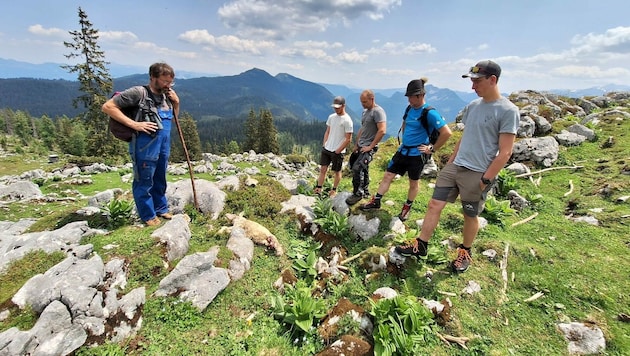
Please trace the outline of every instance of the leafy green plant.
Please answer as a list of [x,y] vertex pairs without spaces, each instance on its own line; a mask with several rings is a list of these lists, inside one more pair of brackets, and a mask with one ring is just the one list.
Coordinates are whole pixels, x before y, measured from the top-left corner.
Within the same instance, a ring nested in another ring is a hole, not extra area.
[[514,172],[506,169],[502,169],[499,173],[497,177],[497,182],[496,187],[497,195],[501,197],[507,197],[509,190],[516,190],[518,186],[518,182]]
[[486,200],[485,204],[485,208],[482,214],[488,221],[496,223],[500,225],[500,226],[504,226],[503,218],[513,215],[516,211],[510,207],[510,201],[506,200],[500,201],[493,196]]
[[332,209],[333,208],[332,201],[331,199],[325,198],[318,198],[312,208],[315,215],[316,219],[324,217],[326,217]]
[[115,229],[123,226],[129,223],[131,220],[133,208],[133,202],[125,200],[116,199],[112,199],[104,208],[107,213],[109,217],[110,228]]
[[374,354],[378,356],[401,355],[409,355],[418,354],[416,348],[430,340],[434,339],[435,335],[432,327],[434,323],[432,312],[421,303],[416,300],[415,296],[405,296],[399,295],[390,299],[381,299],[375,302],[370,300],[371,307],[370,314],[374,317],[375,328],[373,333],[374,341]]
[[145,314],[150,315],[146,323],[157,323],[165,327],[171,328],[180,331],[190,330],[199,324],[203,318],[201,312],[189,302],[184,302],[177,298],[172,298],[154,298],[148,299],[145,305]]
[[285,287],[285,292],[284,296],[278,294],[272,297],[271,302],[272,312],[275,318],[279,319],[281,322],[295,326],[303,333],[308,333],[317,321],[326,315],[327,310],[326,305],[323,300],[314,298],[311,294],[311,290],[303,283],[298,282],[295,287],[287,284]]
[[299,278],[305,278],[309,282],[313,281],[317,275],[317,271],[315,267],[318,257],[315,251],[310,251],[307,255],[297,259],[293,262],[292,267],[296,272]]
[[349,235],[349,231],[348,216],[340,214],[333,210],[328,212],[326,216],[316,219],[313,221],[320,225],[323,230],[327,233],[331,234],[341,239]]

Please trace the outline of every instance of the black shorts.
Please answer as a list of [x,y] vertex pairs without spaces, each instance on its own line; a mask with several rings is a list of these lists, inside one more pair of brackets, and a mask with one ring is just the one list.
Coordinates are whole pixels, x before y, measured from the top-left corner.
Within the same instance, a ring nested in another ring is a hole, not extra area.
[[327,166],[331,165],[331,171],[341,171],[344,155],[343,153],[337,154],[335,152],[326,150],[327,149],[322,148],[320,159],[320,166]]
[[426,161],[427,157],[426,155],[414,156],[407,156],[398,151],[395,154],[390,161],[386,170],[389,172],[403,176],[407,172],[410,180],[419,180]]

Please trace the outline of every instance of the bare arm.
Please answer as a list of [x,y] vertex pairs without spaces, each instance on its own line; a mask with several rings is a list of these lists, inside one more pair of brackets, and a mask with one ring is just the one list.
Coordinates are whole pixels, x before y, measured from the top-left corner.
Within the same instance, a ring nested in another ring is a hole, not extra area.
[[378,144],[384,136],[386,132],[386,123],[387,122],[383,121],[377,123],[377,132],[374,139],[369,146],[368,146],[361,148],[362,153],[363,152],[368,152],[378,145]]
[[499,136],[499,151],[497,155],[492,162],[482,177],[489,179],[494,179],[505,165],[510,158],[512,154],[513,144],[514,146],[515,135],[510,133],[501,133]]
[[351,142],[352,138],[352,133],[350,132],[346,133],[345,134],[345,138],[344,140],[339,147],[335,152],[337,154],[341,153]]

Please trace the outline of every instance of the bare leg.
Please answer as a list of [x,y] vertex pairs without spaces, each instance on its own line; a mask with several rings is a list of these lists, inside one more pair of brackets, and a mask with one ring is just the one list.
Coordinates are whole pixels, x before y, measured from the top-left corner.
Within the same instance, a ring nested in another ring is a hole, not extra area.
[[463,243],[464,247],[469,248],[471,247],[477,235],[479,227],[479,222],[477,217],[471,217],[464,214],[463,238]]
[[419,180],[409,180],[409,187],[407,199],[410,201],[414,201],[418,193],[419,189]]
[[428,242],[430,239],[439,222],[440,216],[442,211],[448,202],[444,201],[441,201],[433,199],[430,199],[428,206],[428,209],[425,215],[420,235],[417,237],[423,241]]
[[389,189],[390,186],[396,174],[389,172],[386,171],[381,181],[377,190],[377,193],[381,195],[385,195]]

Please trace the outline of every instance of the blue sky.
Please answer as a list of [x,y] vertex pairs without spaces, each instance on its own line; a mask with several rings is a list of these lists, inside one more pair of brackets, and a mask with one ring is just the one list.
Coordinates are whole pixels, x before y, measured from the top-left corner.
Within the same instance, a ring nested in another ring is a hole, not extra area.
[[21,0],[4,3],[0,25],[0,58],[36,63],[69,63],[64,55],[70,52],[62,43],[71,40],[68,31],[79,30],[77,9],[81,6],[100,35],[98,42],[108,62],[147,69],[152,62],[167,61],[177,70],[218,75],[235,75],[255,67],[273,74],[286,73],[313,82],[377,89],[404,88],[409,80],[424,76],[436,87],[470,92],[470,81],[460,76],[481,59],[493,59],[503,67],[503,74],[499,82],[501,91],[509,93],[517,90],[580,89],[609,84],[629,84],[630,77],[630,2],[623,0],[588,1],[584,0],[444,0],[440,1],[378,0],[210,0],[154,1],[111,0],[105,1]]

